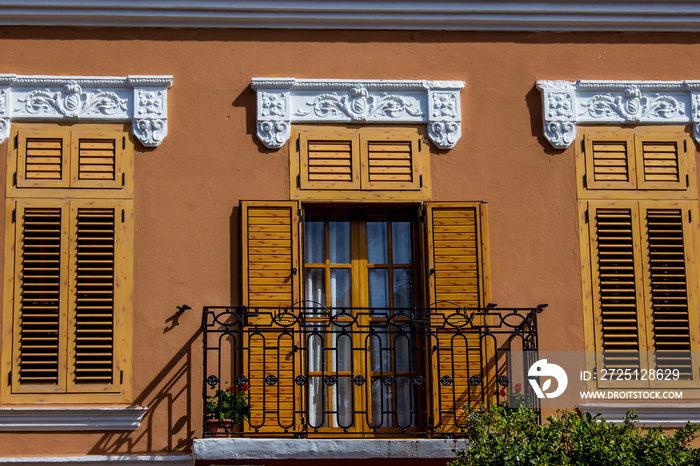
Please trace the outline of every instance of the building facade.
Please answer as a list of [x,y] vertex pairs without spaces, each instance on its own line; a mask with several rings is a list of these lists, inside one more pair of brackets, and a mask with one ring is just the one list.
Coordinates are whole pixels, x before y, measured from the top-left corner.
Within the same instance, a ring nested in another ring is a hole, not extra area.
[[[569,391],[682,390],[682,399],[564,400],[562,406],[617,419],[634,406],[643,422],[671,427],[700,419],[696,250],[700,241],[696,159],[700,137],[700,77],[696,70],[700,8],[680,2],[546,4],[411,3],[303,2],[194,2],[187,7],[166,0],[140,5],[118,0],[98,4],[70,2],[52,9],[37,1],[17,7],[1,1],[0,131],[5,208],[0,210],[2,313],[0,359],[0,462],[271,464],[333,461],[422,459],[444,464],[468,420],[469,407],[512,399],[516,382],[539,407],[523,373],[515,375],[513,351],[583,355],[594,369],[656,375],[624,386],[569,373]],[[228,387],[248,394],[249,418],[240,424],[221,418],[222,404],[205,400]]]

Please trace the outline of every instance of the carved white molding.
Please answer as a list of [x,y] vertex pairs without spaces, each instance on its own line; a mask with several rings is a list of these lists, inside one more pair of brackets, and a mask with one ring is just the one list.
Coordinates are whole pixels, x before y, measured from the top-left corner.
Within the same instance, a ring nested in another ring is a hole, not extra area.
[[537,81],[537,87],[542,92],[544,133],[551,145],[557,149],[565,149],[575,140],[577,126],[586,124],[635,125],[655,124],[680,125],[692,124],[694,137],[700,144],[700,81],[586,81],[580,80],[575,82],[563,81]]
[[288,78],[253,78],[251,86],[257,93],[257,136],[266,147],[273,149],[281,148],[289,138],[291,123],[360,123],[364,124],[381,123],[426,123],[428,127],[428,136],[440,149],[452,149],[461,136],[461,118],[460,91],[465,86],[463,81],[437,81],[349,80],[319,80]]
[[167,90],[172,86],[172,76],[85,77],[0,75],[0,143],[9,137],[11,121],[29,120],[34,121],[53,121],[57,120],[86,121],[131,122],[133,135],[146,147],[157,147],[167,135]]
[[142,419],[148,409],[147,407],[128,407],[6,407],[0,408],[0,431],[132,431],[138,429]]

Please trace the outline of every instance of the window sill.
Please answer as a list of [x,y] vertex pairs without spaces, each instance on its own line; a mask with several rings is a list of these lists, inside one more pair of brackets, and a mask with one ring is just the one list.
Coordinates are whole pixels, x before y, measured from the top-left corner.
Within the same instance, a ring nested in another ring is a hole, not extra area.
[[0,431],[132,431],[138,429],[142,419],[148,408],[130,406],[126,407],[0,407]]
[[628,410],[633,409],[638,417],[636,423],[645,427],[651,427],[660,426],[666,428],[675,428],[684,426],[687,422],[696,423],[700,423],[700,405],[635,405],[582,404],[578,406],[579,411],[583,414],[589,413],[593,416],[600,414],[606,421],[610,421],[616,423],[622,423],[624,419],[625,414]]

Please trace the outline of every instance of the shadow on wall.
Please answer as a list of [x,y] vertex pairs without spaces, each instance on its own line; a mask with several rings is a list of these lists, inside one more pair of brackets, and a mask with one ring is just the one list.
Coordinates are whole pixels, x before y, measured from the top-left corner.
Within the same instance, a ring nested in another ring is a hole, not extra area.
[[[193,416],[192,407],[195,402],[201,403],[201,384],[199,372],[193,373],[193,362],[199,370],[201,353],[201,329],[197,329],[187,342],[156,376],[152,382],[132,403],[136,406],[149,406],[148,411],[142,420],[141,427],[137,431],[125,433],[106,433],[88,453],[97,454],[136,453],[156,450],[170,452],[189,452],[195,435],[193,427]],[[193,344],[196,349],[194,353],[198,359],[193,359]]]
[[[177,453],[190,452],[193,440],[198,432],[201,437],[202,375],[202,329],[198,328],[183,346],[154,378],[152,382],[134,399],[133,406],[149,406],[139,429],[133,432],[105,433],[90,450],[89,454],[103,455],[160,451]],[[230,222],[231,252],[231,291],[232,305],[240,304],[240,209],[237,205],[232,207]],[[175,313],[165,321],[164,334],[170,332],[180,324],[181,313]],[[207,303],[214,305],[223,303]]]

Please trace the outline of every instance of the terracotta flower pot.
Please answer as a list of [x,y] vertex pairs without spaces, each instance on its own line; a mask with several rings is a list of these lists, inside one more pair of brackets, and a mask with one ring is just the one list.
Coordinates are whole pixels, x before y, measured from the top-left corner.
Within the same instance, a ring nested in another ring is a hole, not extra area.
[[207,431],[211,434],[223,434],[238,433],[242,432],[242,423],[235,423],[229,419],[208,419],[207,422]]

